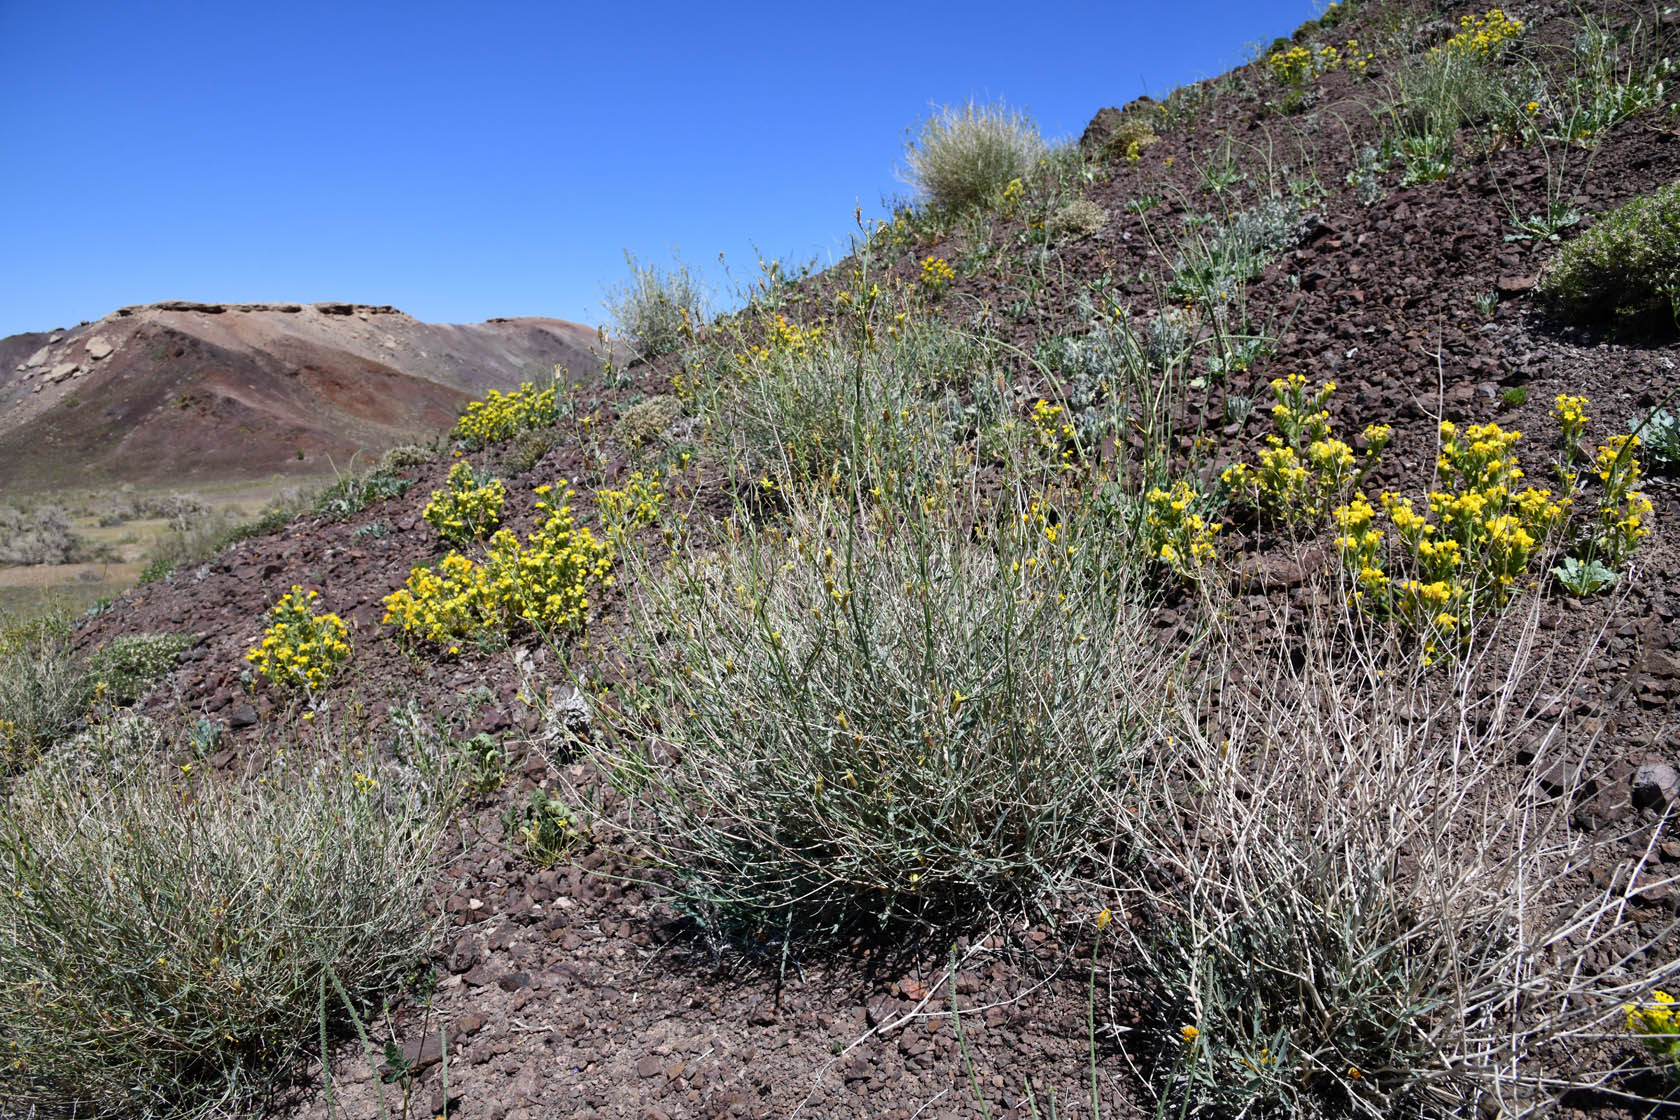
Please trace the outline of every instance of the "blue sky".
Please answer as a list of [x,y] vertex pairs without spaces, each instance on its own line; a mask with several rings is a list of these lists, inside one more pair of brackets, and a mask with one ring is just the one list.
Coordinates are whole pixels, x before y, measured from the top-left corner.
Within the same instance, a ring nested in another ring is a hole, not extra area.
[[603,287],[624,278],[623,250],[660,262],[676,250],[721,282],[718,255],[743,279],[756,271],[756,257],[827,261],[843,254],[855,206],[879,215],[883,200],[906,190],[896,177],[907,130],[938,103],[1001,99],[1030,111],[1048,137],[1077,136],[1096,109],[1217,73],[1244,60],[1246,45],[1286,34],[1318,8],[1312,0],[1181,3],[760,4],[756,5],[433,3],[92,3],[0,0],[0,336],[73,324],[126,304],[164,299],[387,302],[426,320],[461,321],[534,313],[597,323]]

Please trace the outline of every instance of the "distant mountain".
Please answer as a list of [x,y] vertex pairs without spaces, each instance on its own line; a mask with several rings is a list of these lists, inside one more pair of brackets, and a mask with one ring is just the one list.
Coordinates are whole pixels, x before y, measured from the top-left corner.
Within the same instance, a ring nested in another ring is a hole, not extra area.
[[171,485],[288,474],[315,476],[403,442],[434,436],[451,424],[466,400],[547,376],[557,364],[576,374],[600,369],[595,330],[560,319],[522,317],[459,325],[423,323],[389,306],[324,303],[203,304],[174,301],[126,308],[70,330],[27,333],[0,339],[0,490],[27,491],[124,482]]

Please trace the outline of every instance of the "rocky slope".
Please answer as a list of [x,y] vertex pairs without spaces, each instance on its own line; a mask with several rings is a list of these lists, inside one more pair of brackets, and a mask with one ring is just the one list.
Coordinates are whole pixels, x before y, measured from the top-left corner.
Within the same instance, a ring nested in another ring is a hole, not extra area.
[[[328,1101],[318,1067],[305,1071],[280,1116],[376,1116],[400,1084],[415,1112],[477,1118],[1042,1116],[1051,1090],[1063,1115],[1090,1116],[1088,1071],[1101,1064],[1102,1116],[1161,1115],[1144,1090],[1143,998],[1124,983],[1126,960],[1093,961],[1089,924],[1031,918],[936,945],[861,945],[829,954],[709,944],[633,854],[600,835],[549,869],[534,865],[501,821],[538,787],[595,788],[589,768],[549,753],[541,719],[523,702],[528,676],[563,683],[553,652],[526,637],[505,650],[410,654],[382,622],[380,601],[440,547],[419,512],[450,466],[442,459],[405,468],[414,488],[342,522],[303,519],[281,532],[239,544],[197,570],[131,592],[82,629],[88,648],[126,632],[189,631],[207,636],[146,703],[158,717],[226,729],[212,765],[223,772],[260,771],[296,726],[282,697],[241,684],[242,654],[260,635],[264,610],[293,583],[315,588],[355,629],[355,669],[332,702],[369,717],[364,742],[377,743],[380,713],[413,700],[462,736],[494,735],[511,758],[505,783],[472,806],[435,897],[452,926],[430,974],[437,987],[397,1016],[391,1033],[410,1074],[389,1084],[352,1041],[334,1054],[334,1096]],[[1565,182],[1548,173],[1548,152],[1518,146],[1466,161],[1446,180],[1402,186],[1395,168],[1360,171],[1360,148],[1378,138],[1376,107],[1386,77],[1455,28],[1431,4],[1366,5],[1335,37],[1377,40],[1404,15],[1414,33],[1360,76],[1325,74],[1306,105],[1286,111],[1260,63],[1205,85],[1197,108],[1133,161],[1110,159],[1080,189],[1107,213],[1096,233],[1051,241],[1025,213],[901,242],[882,272],[913,290],[930,255],[961,267],[932,313],[1010,342],[1021,353],[1088,330],[1079,302],[1111,299],[1140,322],[1166,308],[1177,232],[1259,203],[1267,175],[1286,165],[1313,179],[1312,218],[1247,286],[1247,309],[1270,351],[1202,395],[1178,431],[1186,456],[1203,436],[1219,441],[1210,465],[1252,455],[1268,430],[1268,380],[1294,373],[1341,383],[1331,407],[1339,430],[1393,423],[1395,443],[1374,485],[1414,494],[1431,486],[1439,420],[1521,427],[1540,462],[1556,394],[1590,396],[1599,440],[1680,391],[1680,342],[1612,340],[1548,321],[1531,294],[1559,242],[1514,236],[1514,223],[1563,196],[1583,220],[1680,177],[1680,129],[1667,106],[1612,127]],[[1569,816],[1592,858],[1591,887],[1643,857],[1649,888],[1629,893],[1630,925],[1662,932],[1673,950],[1680,707],[1680,495],[1671,476],[1650,478],[1654,528],[1613,595],[1537,598],[1534,632],[1555,653],[1515,689],[1523,735],[1572,744],[1594,760]],[[637,385],[593,385],[535,463],[502,446],[464,452],[464,459],[509,481],[509,524],[529,528],[533,486],[565,477],[585,492],[621,482],[645,451],[613,439],[610,419],[685,371],[675,358],[635,369]],[[1326,534],[1301,542],[1233,526],[1229,541],[1230,626],[1252,636],[1279,631],[1321,599],[1335,554]],[[623,664],[623,587],[605,596],[572,669],[608,677]],[[1630,1099],[1666,1089],[1636,1082],[1572,1094],[1558,1106],[1597,1117],[1674,1114]],[[832,311],[852,261],[784,296],[787,315],[808,322]],[[682,459],[681,481],[698,512],[731,508],[726,472]],[[1567,44],[1580,26],[1575,8],[1538,2],[1521,13],[1533,41]],[[1195,603],[1164,601],[1152,608],[1163,643],[1194,622]],[[1680,50],[1680,20],[1640,10],[1669,56]],[[1025,362],[1009,370],[1024,408],[1044,389]],[[1628,946],[1607,937],[1595,967],[1607,968]],[[1517,1116],[1489,1098],[1460,1114]],[[1567,1078],[1577,1054],[1551,1055],[1552,1072]],[[1242,176],[1212,191],[1210,170]],[[1358,176],[1377,179],[1379,196],[1362,195]],[[1625,1037],[1592,1043],[1632,1050]]]

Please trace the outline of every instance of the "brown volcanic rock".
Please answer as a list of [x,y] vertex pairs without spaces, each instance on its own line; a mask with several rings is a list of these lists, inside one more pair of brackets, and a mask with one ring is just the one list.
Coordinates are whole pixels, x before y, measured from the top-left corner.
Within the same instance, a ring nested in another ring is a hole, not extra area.
[[[183,482],[283,474],[317,475],[359,452],[369,454],[446,429],[468,399],[547,375],[558,364],[580,374],[599,368],[593,329],[549,318],[510,318],[475,324],[428,324],[387,306],[349,304],[205,304],[171,301],[121,309],[103,320],[53,334],[30,333],[0,341],[0,487],[30,491],[72,483]],[[78,364],[72,375],[51,379],[52,370]]]

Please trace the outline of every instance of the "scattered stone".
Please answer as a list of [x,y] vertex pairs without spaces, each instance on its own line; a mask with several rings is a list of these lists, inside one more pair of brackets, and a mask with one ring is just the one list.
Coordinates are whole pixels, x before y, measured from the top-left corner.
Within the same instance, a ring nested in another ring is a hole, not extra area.
[[1667,763],[1649,763],[1638,767],[1631,781],[1631,791],[1634,804],[1642,808],[1660,808],[1680,797],[1680,772]]
[[102,360],[110,355],[114,349],[111,343],[102,336],[96,336],[87,341],[85,348],[89,358],[95,361]]

